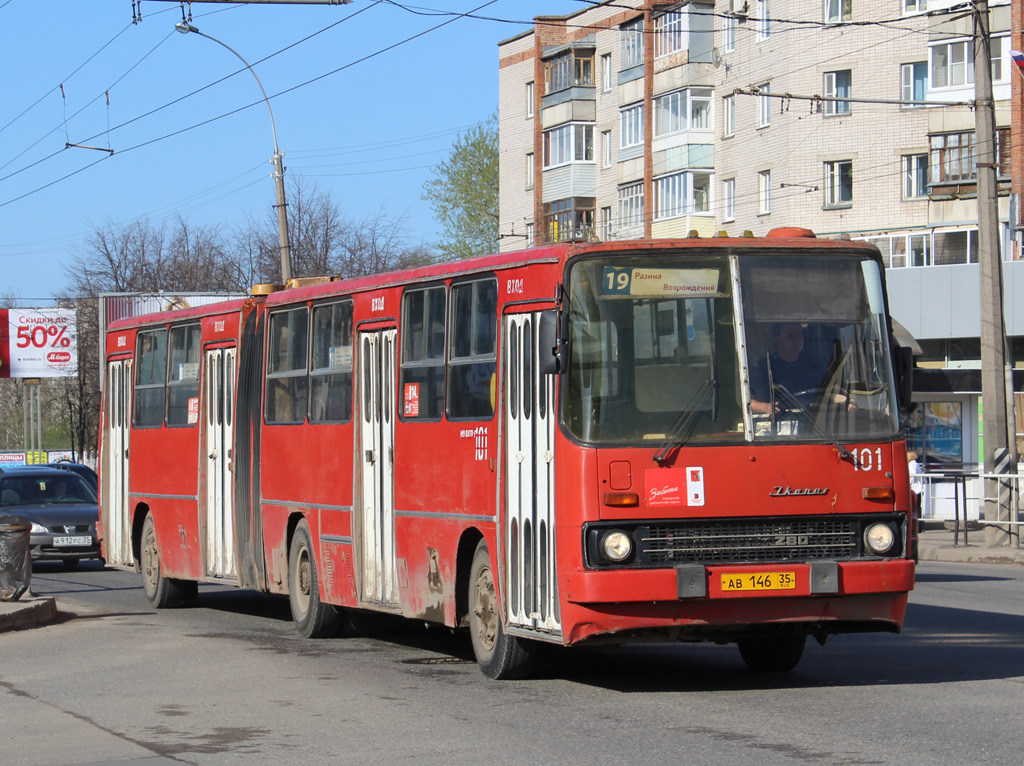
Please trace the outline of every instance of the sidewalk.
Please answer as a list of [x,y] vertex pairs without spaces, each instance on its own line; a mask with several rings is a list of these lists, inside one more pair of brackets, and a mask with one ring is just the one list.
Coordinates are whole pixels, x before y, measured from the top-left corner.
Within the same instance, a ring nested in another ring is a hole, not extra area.
[[26,594],[17,602],[6,602],[0,601],[0,632],[28,628],[48,623],[56,618],[58,611],[54,597],[37,596]]
[[[966,545],[962,530],[957,541],[953,530],[934,525],[921,533],[919,539],[919,560],[923,562],[932,561],[950,563],[1015,564],[1024,566],[1024,549],[1015,547],[995,548],[986,548],[984,530],[980,528],[969,529]],[[21,600],[14,602],[0,602],[0,632],[29,628],[48,623],[56,618],[58,609],[54,598],[42,596],[23,596]]]

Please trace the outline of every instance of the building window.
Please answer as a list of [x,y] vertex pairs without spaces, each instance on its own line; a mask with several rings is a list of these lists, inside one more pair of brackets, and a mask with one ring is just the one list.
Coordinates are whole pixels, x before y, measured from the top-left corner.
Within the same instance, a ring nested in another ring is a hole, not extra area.
[[559,242],[590,238],[594,232],[594,218],[595,198],[569,198],[545,204],[544,208],[545,222],[548,242]]
[[723,136],[727,137],[735,134],[735,97],[731,95],[723,97]]
[[953,42],[948,42],[932,45],[930,49],[931,61],[931,84],[933,88],[940,88],[962,86],[974,83],[974,66],[972,48],[969,39]]
[[852,20],[852,0],[825,0],[825,22],[830,24],[848,22]]
[[570,123],[544,132],[544,168],[546,169],[575,162],[585,162],[594,160],[593,149],[593,139],[594,125],[590,123]]
[[575,86],[593,86],[593,51],[570,50],[545,61],[545,94],[551,94]]
[[654,102],[655,114],[655,136],[661,136],[689,129],[711,129],[711,89],[696,89],[675,91],[655,98]]
[[613,83],[613,70],[612,68],[611,53],[601,55],[602,90],[605,92],[611,91]]
[[614,235],[612,212],[612,207],[603,207],[601,210],[601,219],[603,227],[603,239],[607,241],[612,239]]
[[644,220],[644,199],[643,182],[620,187],[618,193],[618,214],[619,228],[628,228],[642,225]]
[[758,127],[766,127],[770,125],[771,115],[771,110],[770,83],[765,83],[757,87],[761,95],[758,96]]
[[534,155],[532,152],[526,154],[526,189],[530,189],[534,188],[534,174],[535,168],[534,159]]
[[535,242],[535,232],[534,225],[531,221],[531,223],[526,223],[526,246],[530,247],[534,246]]
[[974,132],[964,132],[951,134],[935,135],[931,136],[930,163],[930,174],[935,184],[956,183],[975,180],[977,159],[974,144]]
[[706,213],[710,212],[710,202],[711,174],[688,171],[657,178],[654,182],[654,220],[661,220],[685,215]]
[[[928,85],[928,71],[927,62],[921,61],[901,65],[901,78],[902,86],[901,101],[906,102],[923,102],[926,98],[926,93]],[[902,108],[915,108],[915,105],[904,103]]]
[[903,176],[903,198],[909,200],[928,196],[928,154],[914,154],[902,156]]
[[642,144],[644,131],[643,118],[643,104],[639,103],[621,110],[620,148],[626,148]]
[[722,192],[723,194],[723,221],[733,221],[735,218],[735,179],[728,179],[723,182]]
[[905,15],[924,12],[928,10],[927,0],[903,0],[903,12]]
[[824,163],[825,207],[846,207],[852,205],[852,161],[834,161]]
[[621,69],[625,70],[642,65],[644,61],[644,31],[643,18],[621,26]]
[[1008,49],[1009,45],[1009,37],[1005,36],[991,36],[990,42],[991,78],[993,83],[1001,82],[1008,78],[1008,67],[1004,66],[1004,50]]
[[771,214],[771,171],[762,171],[758,173],[758,185],[759,215]]
[[851,90],[852,76],[851,69],[824,73],[824,93],[825,97],[824,108],[825,115],[840,115],[849,113],[852,105],[847,101],[837,101],[828,99],[851,98]]
[[612,144],[611,131],[603,131],[601,135],[602,137],[603,167],[608,168],[612,166],[613,160],[613,148]]
[[528,119],[534,117],[534,82],[531,81],[526,84],[526,116]]
[[722,52],[731,52],[735,49],[736,17],[729,15],[725,15],[721,17],[721,42]]
[[756,35],[758,41],[763,41],[769,39],[771,31],[770,27],[769,4],[768,0],[754,0],[755,8]]
[[654,19],[655,41],[655,57],[661,57],[684,49],[684,38],[683,15],[679,9],[658,14]]

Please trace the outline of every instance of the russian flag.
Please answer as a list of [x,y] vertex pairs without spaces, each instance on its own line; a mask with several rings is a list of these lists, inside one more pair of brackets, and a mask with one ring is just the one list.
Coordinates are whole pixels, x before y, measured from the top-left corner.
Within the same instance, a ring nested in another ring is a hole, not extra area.
[[1024,68],[1024,52],[1017,50],[1010,50],[1010,55],[1015,64],[1020,68]]

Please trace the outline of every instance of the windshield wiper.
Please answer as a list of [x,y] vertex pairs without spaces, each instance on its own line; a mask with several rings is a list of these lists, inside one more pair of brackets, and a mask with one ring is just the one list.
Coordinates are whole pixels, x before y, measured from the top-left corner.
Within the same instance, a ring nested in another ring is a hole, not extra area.
[[660,465],[664,462],[671,450],[677,446],[682,446],[685,440],[680,435],[689,427],[700,411],[696,408],[699,402],[705,397],[709,390],[713,391],[715,387],[714,378],[708,378],[698,389],[686,404],[684,408],[670,430],[665,440],[652,459]]

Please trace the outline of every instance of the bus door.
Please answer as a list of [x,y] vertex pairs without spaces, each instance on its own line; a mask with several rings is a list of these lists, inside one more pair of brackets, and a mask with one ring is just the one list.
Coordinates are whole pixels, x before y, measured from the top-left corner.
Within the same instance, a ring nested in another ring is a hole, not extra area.
[[541,374],[537,361],[538,313],[506,315],[503,350],[504,400],[505,561],[506,599],[509,623],[517,627],[558,634],[561,629],[556,576],[554,485],[554,376]]
[[360,451],[361,504],[362,601],[388,605],[396,604],[398,599],[394,529],[394,466],[393,451],[396,409],[394,390],[397,329],[391,328],[359,333],[359,369],[361,397],[359,439]]
[[132,412],[131,403],[133,382],[132,377],[132,359],[109,362],[106,373],[106,393],[103,450],[101,497],[106,560],[110,565],[132,566],[134,562],[131,533],[132,515],[129,500],[129,441]]
[[232,483],[231,470],[234,414],[235,348],[217,348],[204,352],[204,403],[202,416],[204,468],[204,508],[202,519],[205,536],[205,572],[210,577],[236,578]]

